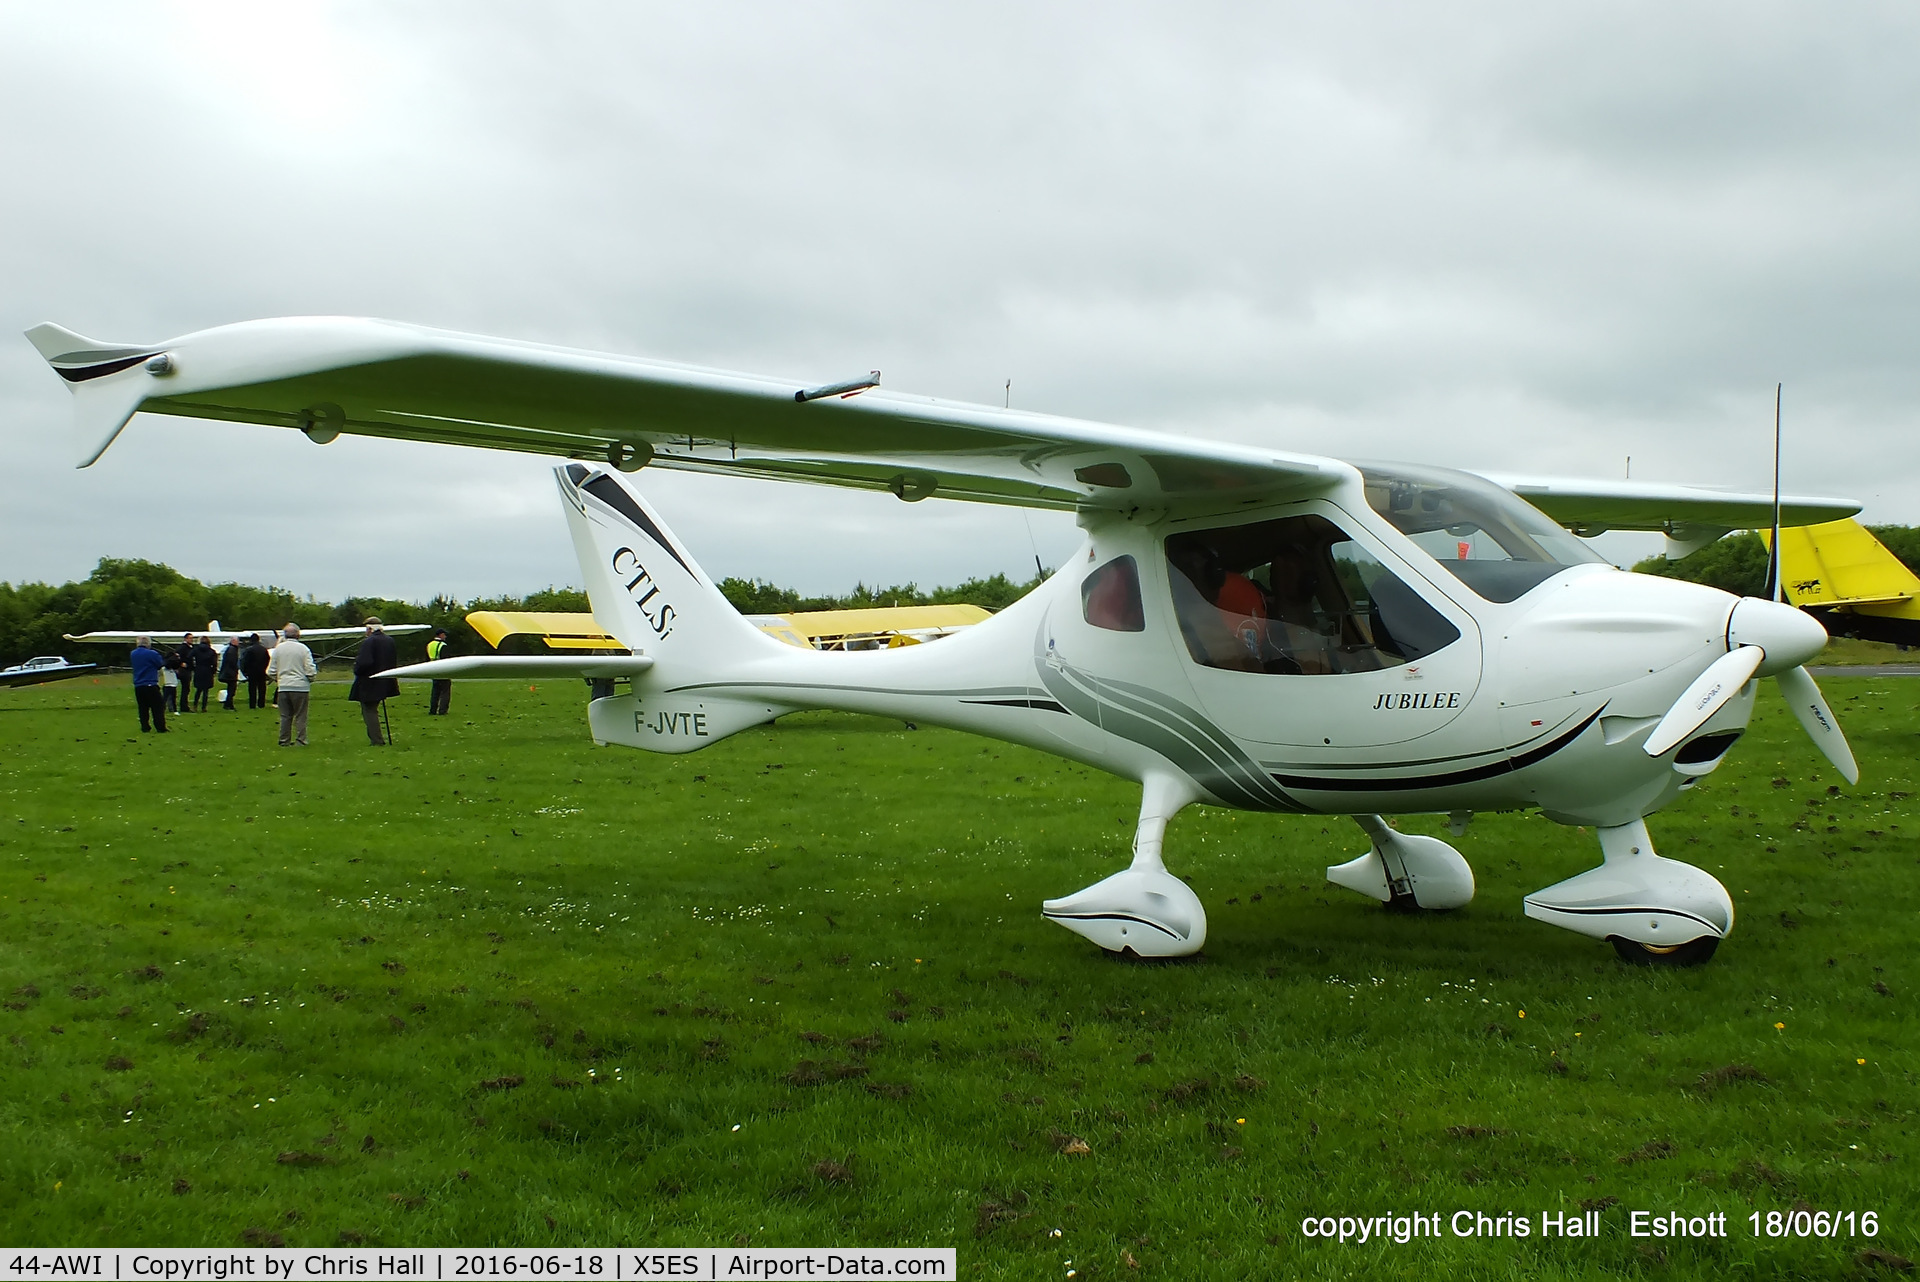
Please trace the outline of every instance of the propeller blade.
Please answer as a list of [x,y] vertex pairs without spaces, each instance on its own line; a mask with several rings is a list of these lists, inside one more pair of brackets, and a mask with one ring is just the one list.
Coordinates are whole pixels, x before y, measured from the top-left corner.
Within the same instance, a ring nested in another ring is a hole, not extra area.
[[1859,770],[1847,740],[1813,679],[1803,665],[1779,672],[1776,677],[1780,692],[1795,716],[1819,750],[1834,766],[1849,784],[1857,784],[1859,777]]
[[1664,755],[1707,721],[1751,679],[1766,654],[1761,647],[1747,645],[1738,647],[1714,662],[1687,688],[1650,734],[1643,746],[1650,758]]

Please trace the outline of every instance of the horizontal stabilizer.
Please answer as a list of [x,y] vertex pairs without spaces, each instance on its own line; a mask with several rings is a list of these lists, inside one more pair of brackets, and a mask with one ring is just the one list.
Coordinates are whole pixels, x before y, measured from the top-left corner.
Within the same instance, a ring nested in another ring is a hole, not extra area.
[[588,679],[608,679],[637,676],[653,667],[654,659],[645,655],[583,655],[552,656],[480,655],[448,658],[395,668],[379,674],[384,677],[420,679],[486,678],[549,678],[576,677]]

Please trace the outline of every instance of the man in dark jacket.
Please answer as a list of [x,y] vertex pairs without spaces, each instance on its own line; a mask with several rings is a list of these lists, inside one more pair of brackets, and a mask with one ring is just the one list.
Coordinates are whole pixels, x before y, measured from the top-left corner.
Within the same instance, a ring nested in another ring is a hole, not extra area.
[[198,712],[206,712],[209,695],[214,683],[215,674],[218,667],[218,656],[207,639],[202,636],[191,652],[193,668],[194,710]]
[[266,693],[267,671],[270,655],[257,634],[249,634],[240,655],[239,662],[241,673],[247,683],[250,709],[258,709],[267,707]]
[[192,710],[192,692],[194,665],[193,652],[196,640],[195,635],[187,632],[178,648],[167,662],[176,671],[178,682],[178,713],[185,714]]
[[130,655],[133,683],[141,732],[149,732],[150,725],[160,733],[167,733],[164,700],[161,692],[160,675],[165,662],[157,651],[151,648],[149,638],[141,635]]
[[241,643],[239,637],[230,637],[220,654],[218,672],[219,680],[223,687],[223,705],[226,710],[236,710],[235,696],[240,675],[240,663]]
[[381,733],[381,702],[400,693],[397,680],[377,675],[398,666],[395,643],[383,630],[380,618],[373,616],[364,620],[367,633],[358,650],[354,667],[354,681],[350,691],[350,700],[360,703],[370,742],[373,746],[383,746],[387,742]]

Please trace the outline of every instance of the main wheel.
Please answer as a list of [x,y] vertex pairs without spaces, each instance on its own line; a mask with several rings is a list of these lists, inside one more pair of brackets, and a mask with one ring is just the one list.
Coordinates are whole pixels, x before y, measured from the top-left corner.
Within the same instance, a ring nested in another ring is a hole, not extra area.
[[1704,964],[1713,956],[1720,941],[1716,936],[1704,935],[1683,944],[1668,946],[1642,944],[1619,936],[1608,937],[1619,958],[1629,964],[1646,966],[1691,967]]

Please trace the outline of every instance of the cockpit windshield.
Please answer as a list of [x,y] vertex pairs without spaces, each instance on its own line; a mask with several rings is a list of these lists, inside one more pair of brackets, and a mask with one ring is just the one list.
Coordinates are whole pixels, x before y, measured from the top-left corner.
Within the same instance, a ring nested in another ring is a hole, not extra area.
[[1605,562],[1583,542],[1510,491],[1481,477],[1444,468],[1359,463],[1369,505],[1481,597],[1494,602],[1511,602],[1567,566]]

